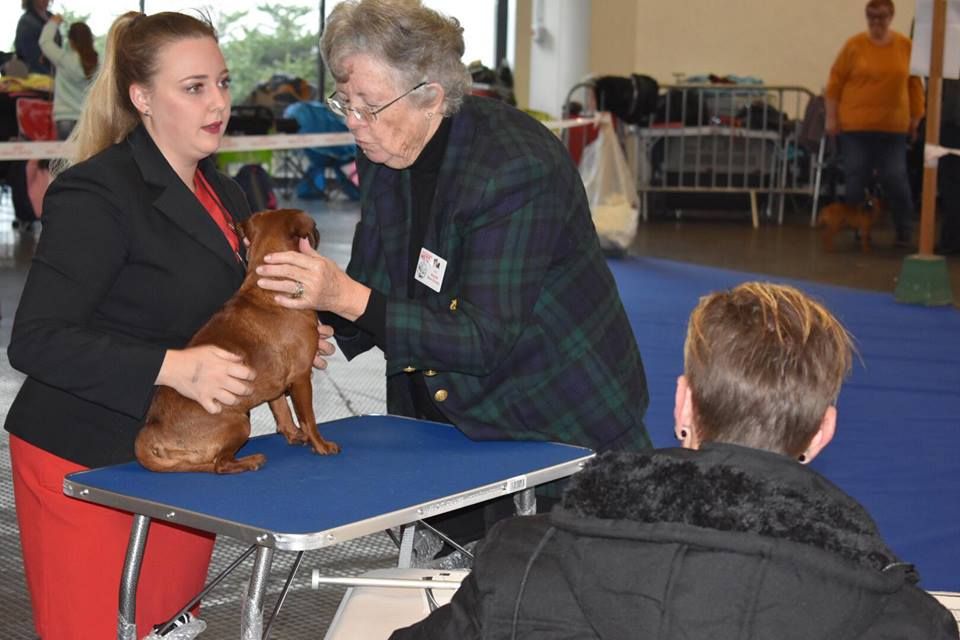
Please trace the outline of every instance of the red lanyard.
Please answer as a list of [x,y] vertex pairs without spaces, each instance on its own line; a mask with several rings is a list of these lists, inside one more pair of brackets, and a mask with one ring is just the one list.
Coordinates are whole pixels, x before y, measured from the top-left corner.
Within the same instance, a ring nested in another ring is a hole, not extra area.
[[219,198],[212,189],[200,170],[198,169],[195,174],[194,181],[196,195],[201,203],[219,227],[236,255],[242,261],[239,254],[240,244],[233,218],[223,206]]

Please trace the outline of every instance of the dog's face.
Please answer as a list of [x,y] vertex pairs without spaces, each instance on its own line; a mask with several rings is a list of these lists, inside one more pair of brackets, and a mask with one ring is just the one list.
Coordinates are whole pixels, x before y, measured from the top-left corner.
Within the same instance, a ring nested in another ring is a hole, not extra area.
[[248,263],[252,265],[261,263],[265,254],[279,251],[298,250],[300,238],[307,238],[314,249],[318,247],[319,233],[313,219],[302,210],[290,209],[281,209],[258,212],[238,225],[242,237],[249,242],[248,253]]

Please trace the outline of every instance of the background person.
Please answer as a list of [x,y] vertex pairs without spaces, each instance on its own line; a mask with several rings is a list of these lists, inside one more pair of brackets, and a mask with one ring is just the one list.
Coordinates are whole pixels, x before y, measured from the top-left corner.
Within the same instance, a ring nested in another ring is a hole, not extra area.
[[[53,70],[49,60],[45,58],[40,48],[39,40],[42,29],[51,16],[48,10],[50,0],[22,0],[22,7],[24,11],[17,24],[15,39],[15,55],[26,64],[30,73],[35,73],[51,75]],[[58,45],[61,37],[57,34],[56,38]]]
[[[192,335],[234,293],[244,278],[243,249],[230,223],[248,217],[249,209],[241,189],[216,170],[211,156],[217,151],[230,114],[229,75],[211,24],[179,13],[126,14],[118,18],[110,30],[103,69],[94,82],[73,139],[73,165],[55,179],[44,198],[44,227],[17,311],[8,352],[12,366],[28,375],[7,415],[15,499],[25,569],[37,634],[45,640],[116,637],[118,589],[132,518],[128,513],[68,498],[62,493],[63,476],[76,470],[134,460],[134,441],[157,385],[169,386],[215,413],[248,392],[254,373],[233,354],[211,346],[183,349]],[[171,617],[204,585],[214,536],[158,522],[151,526],[137,593],[137,638],[148,634],[150,627]]]
[[465,48],[459,23],[417,3],[394,0],[349,0],[338,4],[331,13],[321,40],[322,55],[337,84],[328,106],[343,116],[360,149],[361,216],[346,273],[302,242],[301,251],[273,255],[272,264],[260,268],[261,286],[277,292],[280,305],[336,313],[338,345],[349,359],[377,345],[386,354],[387,410],[392,414],[452,423],[473,439],[554,440],[605,450],[635,450],[650,446],[643,422],[648,396],[640,355],[614,281],[601,252],[581,180],[567,150],[541,123],[503,102],[465,95],[471,81],[461,60]]
[[918,126],[924,114],[924,95],[921,80],[909,74],[911,43],[907,37],[890,29],[895,9],[892,0],[870,0],[866,5],[867,31],[853,36],[844,44],[831,69],[826,91],[826,132],[831,135],[838,135],[845,179],[845,199],[848,204],[857,205],[864,203],[864,191],[874,183],[874,170],[883,190],[882,194],[892,213],[897,246],[910,246],[913,206],[906,160],[907,142],[916,140]]
[[86,23],[76,22],[70,25],[67,35],[67,45],[61,48],[57,42],[57,36],[64,17],[58,14],[53,16],[44,26],[41,32],[39,42],[43,54],[55,67],[53,116],[57,130],[58,139],[66,140],[80,116],[85,96],[98,66],[99,58],[95,49],[92,32]]
[[957,639],[957,626],[950,612],[916,586],[917,573],[886,546],[865,508],[806,465],[830,443],[836,429],[838,392],[851,363],[851,339],[827,309],[791,287],[751,282],[703,298],[690,317],[685,347],[685,374],[678,379],[675,403],[675,432],[683,448],[643,452],[611,452],[598,457],[573,478],[560,507],[548,516],[512,518],[498,525],[479,546],[475,566],[451,601],[417,624],[395,632],[390,640],[509,638],[529,640],[567,639],[672,638],[690,640],[746,637],[815,640],[886,638]]

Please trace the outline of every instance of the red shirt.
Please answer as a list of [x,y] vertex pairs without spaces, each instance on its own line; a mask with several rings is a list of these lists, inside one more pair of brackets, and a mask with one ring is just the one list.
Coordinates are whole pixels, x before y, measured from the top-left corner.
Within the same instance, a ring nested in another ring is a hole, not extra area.
[[196,170],[194,180],[195,192],[198,199],[219,227],[232,248],[239,258],[240,242],[232,216],[224,207],[200,170]]

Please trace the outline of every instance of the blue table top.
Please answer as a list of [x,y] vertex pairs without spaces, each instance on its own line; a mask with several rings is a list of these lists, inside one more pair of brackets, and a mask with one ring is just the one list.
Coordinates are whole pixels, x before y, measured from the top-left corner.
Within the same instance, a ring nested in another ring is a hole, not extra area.
[[592,454],[591,450],[557,443],[506,441],[474,442],[452,426],[392,416],[361,416],[318,424],[321,434],[342,446],[340,455],[319,457],[306,447],[289,446],[279,433],[250,439],[237,456],[260,452],[267,456],[267,463],[259,471],[230,475],[150,472],[135,462],[70,474],[64,481],[64,493],[85,500],[275,548],[297,550],[317,548],[518,491],[575,473]]

